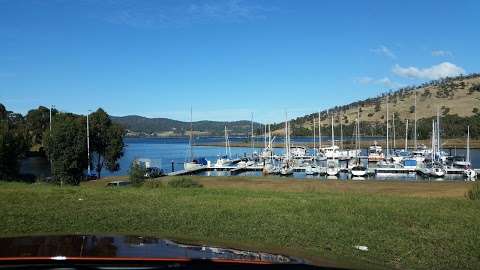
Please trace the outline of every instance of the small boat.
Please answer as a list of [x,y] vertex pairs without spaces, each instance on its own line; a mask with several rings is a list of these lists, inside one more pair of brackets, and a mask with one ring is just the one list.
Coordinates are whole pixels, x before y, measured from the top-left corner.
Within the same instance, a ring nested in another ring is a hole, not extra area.
[[381,146],[377,145],[377,143],[375,140],[374,145],[371,145],[368,150],[368,161],[371,162],[377,162],[383,160],[384,160],[385,157]]
[[219,157],[214,165],[214,167],[223,167],[231,164],[232,163],[232,159],[231,161],[227,156],[221,156],[223,157]]
[[436,164],[438,165],[434,165],[430,170],[430,176],[439,178],[440,177],[444,177],[446,175],[446,171],[443,167],[443,166]]
[[190,171],[199,169],[207,166],[208,163],[205,158],[200,158],[198,159],[194,159],[190,162],[185,162],[184,164],[184,168],[186,171]]
[[466,163],[468,163],[464,171],[464,175],[466,176],[468,180],[473,181],[476,179],[477,175],[476,171],[472,168],[470,157],[470,137],[469,126],[467,126],[467,148],[466,159]]
[[332,159],[334,160],[328,160],[327,163],[327,172],[326,170],[327,175],[331,176],[335,176],[339,174],[340,170],[338,160]]
[[313,165],[307,165],[305,168],[305,174],[308,175],[315,175],[320,173],[320,171],[318,167]]
[[367,173],[367,168],[363,166],[359,165],[352,167],[351,172],[352,176],[357,177],[362,177],[366,175]]
[[469,168],[464,171],[464,174],[468,180],[472,181],[476,181],[475,180],[477,176],[477,174],[475,170],[471,168]]
[[279,172],[278,168],[276,167],[271,163],[266,163],[263,168],[262,171],[262,173],[267,175],[270,174],[278,174]]
[[292,175],[294,171],[292,167],[287,164],[280,169],[280,174],[284,176],[291,175]]

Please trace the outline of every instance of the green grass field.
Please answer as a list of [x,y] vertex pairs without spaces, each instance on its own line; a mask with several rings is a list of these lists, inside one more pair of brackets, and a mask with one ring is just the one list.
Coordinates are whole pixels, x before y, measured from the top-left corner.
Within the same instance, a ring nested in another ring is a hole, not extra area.
[[[120,234],[158,236],[191,242],[281,253],[303,257],[313,262],[340,261],[362,268],[370,268],[376,265],[395,268],[420,269],[480,269],[480,201],[468,201],[463,195],[471,185],[464,183],[441,182],[423,183],[284,180],[276,179],[232,177],[192,177],[204,184],[203,188],[137,188],[104,188],[105,180],[86,183],[79,187],[60,187],[43,184],[25,184],[0,182],[0,236],[73,233]],[[356,250],[354,245],[365,245],[369,248],[367,252]]]

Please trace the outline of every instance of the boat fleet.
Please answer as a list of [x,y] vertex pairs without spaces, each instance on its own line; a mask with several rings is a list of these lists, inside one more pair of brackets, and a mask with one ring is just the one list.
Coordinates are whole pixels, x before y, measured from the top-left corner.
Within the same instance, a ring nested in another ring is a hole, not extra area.
[[278,175],[287,176],[292,175],[297,171],[303,172],[307,175],[324,175],[332,177],[339,176],[340,173],[347,173],[353,178],[357,177],[361,178],[373,175],[385,176],[403,174],[418,174],[430,178],[442,178],[450,174],[455,175],[461,175],[465,180],[474,181],[477,177],[477,171],[473,169],[470,157],[470,128],[467,126],[466,156],[462,157],[449,154],[442,150],[440,134],[440,117],[437,109],[437,119],[432,121],[431,146],[417,145],[416,116],[415,112],[414,139],[414,146],[408,149],[408,120],[406,121],[405,146],[402,150],[395,147],[395,132],[393,136],[393,147],[390,147],[388,96],[387,98],[387,127],[385,149],[375,141],[362,156],[360,145],[360,118],[358,113],[355,121],[354,140],[354,149],[343,149],[343,133],[337,145],[335,140],[334,123],[333,115],[331,119],[331,139],[329,145],[323,145],[320,121],[320,113],[318,113],[318,120],[313,116],[313,147],[309,149],[303,145],[293,145],[291,139],[291,129],[287,113],[285,115],[283,153],[276,154],[273,144],[276,138],[272,136],[270,125],[264,125],[264,143],[263,148],[259,153],[255,151],[255,142],[253,134],[253,120],[251,133],[252,147],[252,153],[248,156],[233,158],[231,154],[229,138],[227,126],[225,126],[225,153],[219,156],[214,163],[201,158],[194,158],[192,147],[192,128],[190,134],[190,159],[184,163],[185,173],[203,169],[218,170],[228,169],[233,171],[248,170],[262,171],[263,175]]

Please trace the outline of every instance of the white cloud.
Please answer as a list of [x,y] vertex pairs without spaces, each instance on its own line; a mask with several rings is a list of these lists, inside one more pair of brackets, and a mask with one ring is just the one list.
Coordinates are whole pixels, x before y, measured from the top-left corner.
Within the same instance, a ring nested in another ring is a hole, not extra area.
[[449,57],[453,57],[453,56],[452,52],[444,50],[433,50],[431,53],[432,56],[437,56],[439,57],[444,56]]
[[382,45],[377,48],[373,49],[371,49],[371,53],[372,52],[376,54],[381,55],[388,57],[392,59],[396,59],[396,56],[390,49],[383,45]]
[[355,82],[361,84],[368,84],[374,81],[374,79],[370,77],[366,76],[362,77],[360,77],[355,79]]
[[396,82],[393,81],[387,77],[376,79],[366,76],[362,77],[360,77],[355,79],[355,81],[356,83],[366,85],[371,84],[380,85],[389,88],[395,88],[403,86],[403,84]]
[[446,77],[451,77],[466,73],[464,69],[456,65],[449,62],[445,62],[426,68],[419,68],[411,66],[412,67],[402,67],[397,64],[392,68],[392,72],[399,76],[412,78],[423,79],[432,79],[430,80],[438,79]]

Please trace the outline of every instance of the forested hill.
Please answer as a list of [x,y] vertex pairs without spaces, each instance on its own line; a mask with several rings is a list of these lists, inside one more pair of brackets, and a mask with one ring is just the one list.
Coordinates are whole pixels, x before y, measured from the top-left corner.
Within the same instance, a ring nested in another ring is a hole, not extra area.
[[[120,124],[128,130],[127,136],[184,136],[189,134],[190,128],[190,122],[185,122],[164,118],[150,118],[134,115],[121,117],[111,116],[111,119],[115,122]],[[245,121],[223,122],[215,121],[197,121],[193,123],[194,133],[200,135],[223,135],[225,126],[226,125],[230,135],[244,135],[249,134],[251,127],[251,121]],[[254,128],[259,128],[259,123],[254,123]]]
[[[393,91],[383,93],[379,96],[341,106],[337,106],[321,112],[321,122],[324,134],[329,130],[332,114],[338,135],[341,122],[345,136],[353,135],[353,125],[359,111],[362,135],[384,135],[386,131],[386,98],[388,94],[391,127],[392,125],[392,117],[395,116],[395,132],[403,137],[405,133],[405,123],[408,118],[411,127],[415,116],[414,104],[415,94],[417,98],[418,135],[420,139],[428,138],[432,124],[432,118],[436,116],[438,109],[442,118],[442,136],[450,138],[455,137],[465,137],[467,125],[469,125],[472,138],[480,138],[480,74],[473,74],[466,76],[461,76],[436,80],[416,86],[406,87]],[[311,135],[313,115],[318,118],[318,113],[311,114],[291,120],[293,135]],[[275,132],[279,135],[283,135],[283,123],[275,124]]]

